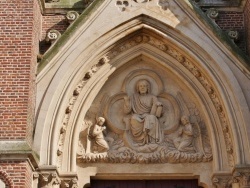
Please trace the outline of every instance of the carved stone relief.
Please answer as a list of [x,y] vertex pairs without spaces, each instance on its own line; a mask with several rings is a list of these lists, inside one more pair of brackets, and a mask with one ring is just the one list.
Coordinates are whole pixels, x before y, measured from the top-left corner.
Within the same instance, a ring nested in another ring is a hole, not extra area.
[[[212,154],[205,124],[199,111],[194,102],[185,102],[180,92],[175,96],[165,92],[164,85],[160,76],[153,71],[146,69],[138,69],[128,74],[121,85],[120,92],[113,95],[109,96],[104,109],[100,106],[98,114],[103,115],[105,118],[100,117],[95,120],[86,118],[84,127],[88,127],[80,133],[78,156],[78,160],[85,163],[92,162],[132,163],[165,163],[196,162],[207,162],[212,160]],[[107,128],[103,126],[105,119]]]
[[[163,41],[151,36],[145,34],[141,34],[132,37],[128,40],[116,46],[107,52],[93,68],[88,73],[87,71],[85,75],[78,85],[72,93],[71,102],[69,102],[69,108],[73,108],[74,104],[74,101],[76,101],[79,94],[84,86],[90,78],[103,64],[108,62],[117,56],[121,53],[137,45],[145,43],[157,48],[163,52],[171,56],[175,59],[190,72],[194,75],[194,76],[201,84],[206,90],[212,102],[216,109],[221,122],[222,127],[224,136],[224,140],[226,144],[229,164],[229,165],[233,167],[234,161],[232,141],[228,125],[228,118],[225,114],[222,104],[221,100],[218,96],[216,89],[211,82],[205,75],[198,66],[187,57],[171,46],[167,44]],[[58,149],[62,151],[64,144],[64,137],[69,118],[71,113],[67,113],[66,109],[64,119],[62,123],[62,128],[60,134],[58,145]],[[62,154],[60,151],[58,154],[58,166],[61,166],[61,158]],[[86,126],[89,124],[94,124],[96,121],[94,117],[92,120],[87,120]],[[83,153],[86,153],[84,147],[82,147],[81,152],[82,152],[78,157],[82,160]],[[114,143],[119,143],[118,135],[112,133],[116,139]],[[110,122],[106,118],[106,123]],[[200,125],[204,125],[203,120]],[[172,98],[176,98],[176,96],[172,96]],[[98,114],[98,116],[102,116],[102,114]],[[180,116],[178,120],[180,122]],[[97,70],[94,68],[97,67]],[[116,96],[119,98],[119,95]]]
[[86,84],[93,74],[95,74],[100,68],[102,66],[110,60],[106,57],[101,58],[98,63],[92,66],[90,70],[87,71],[82,79],[77,85],[72,94],[71,98],[70,98],[68,106],[66,107],[64,116],[60,130],[60,132],[57,150],[57,165],[60,166],[61,166],[63,150],[65,138],[66,131],[67,129],[68,123],[71,113],[73,107],[81,91],[85,84]]

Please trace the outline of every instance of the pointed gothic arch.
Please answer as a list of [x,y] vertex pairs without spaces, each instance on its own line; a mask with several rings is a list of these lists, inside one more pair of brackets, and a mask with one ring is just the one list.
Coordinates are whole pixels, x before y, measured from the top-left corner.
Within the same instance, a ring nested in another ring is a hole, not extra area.
[[[187,34],[179,32],[176,24],[174,28],[172,23],[164,22],[148,15],[141,14],[121,23],[116,27],[96,38],[87,47],[82,45],[83,35],[75,35],[70,43],[74,44],[60,53],[39,73],[37,83],[41,96],[38,96],[37,123],[35,138],[35,147],[41,158],[41,165],[57,165],[62,172],[76,172],[76,152],[80,129],[84,118],[91,104],[109,78],[115,73],[135,58],[140,57],[160,65],[170,72],[183,82],[186,87],[192,88],[194,93],[206,114],[206,119],[212,127],[208,128],[213,150],[213,172],[228,171],[235,165],[249,162],[248,144],[244,145],[243,140],[247,138],[246,131],[248,119],[248,108],[244,106],[245,98],[236,78],[227,63],[236,60],[230,56],[213,35],[209,35],[209,43],[202,48]],[[221,52],[225,50],[222,54],[214,52],[214,57],[209,54],[215,45]],[[106,28],[112,28],[111,22]],[[203,26],[200,22],[199,28]],[[212,42],[214,46],[209,46]],[[40,145],[39,140],[43,140]],[[90,71],[93,75],[89,75]]]

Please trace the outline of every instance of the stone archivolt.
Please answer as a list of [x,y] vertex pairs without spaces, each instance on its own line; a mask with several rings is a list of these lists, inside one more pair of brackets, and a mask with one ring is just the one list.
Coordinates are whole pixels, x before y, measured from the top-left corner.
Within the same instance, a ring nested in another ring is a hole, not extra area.
[[[137,45],[144,44],[149,44],[159,49],[163,52],[166,53],[174,58],[190,72],[191,72],[206,90],[219,116],[222,126],[225,141],[227,149],[229,163],[232,167],[234,163],[233,150],[233,146],[231,136],[229,130],[228,123],[228,119],[225,114],[223,106],[221,100],[218,96],[215,87],[210,82],[208,78],[203,73],[195,63],[191,62],[188,57],[187,57],[171,46],[149,35],[145,34],[140,34],[142,35],[137,35],[126,41],[110,49],[107,54],[101,58],[100,62],[96,65],[88,72],[85,75],[73,92],[72,99],[69,104],[69,108],[73,108],[74,102],[79,94],[82,90],[81,89],[83,86],[91,76],[94,73],[99,69],[103,62],[107,62],[111,60],[121,53],[132,48]],[[194,162],[209,161],[212,159],[210,153],[208,156],[203,154],[197,153],[188,153],[177,151],[173,152],[169,150],[164,151],[158,147],[156,148],[160,150],[152,154],[147,154],[142,157],[138,153],[138,158],[136,159],[126,156],[135,156],[134,149],[130,148],[126,148],[122,155],[119,157],[120,162],[138,162],[146,163],[150,161],[153,162]],[[96,161],[97,159],[101,161],[107,161],[107,153],[92,153],[80,158],[86,162]],[[61,131],[58,147],[59,152],[58,161],[58,166],[60,166],[60,159],[61,153],[64,143],[64,137],[65,131]],[[62,130],[65,130],[65,127],[67,127],[67,121],[70,115],[70,111],[66,110]],[[113,143],[117,143],[116,145],[124,149],[123,145],[123,141],[115,138]],[[116,157],[109,161],[117,162],[117,153]],[[201,122],[196,122],[199,126],[201,126]],[[163,159],[159,153],[163,152]],[[117,137],[116,133],[114,133],[114,138]],[[84,148],[80,151],[84,152]]]

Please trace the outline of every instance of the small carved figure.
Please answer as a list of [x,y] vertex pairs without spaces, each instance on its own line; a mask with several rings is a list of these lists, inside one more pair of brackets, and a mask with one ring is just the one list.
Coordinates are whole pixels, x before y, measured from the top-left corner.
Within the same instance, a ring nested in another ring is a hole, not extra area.
[[105,119],[103,117],[99,117],[97,120],[97,123],[94,125],[91,135],[90,134],[91,138],[95,141],[93,148],[93,152],[95,153],[100,152],[105,152],[109,150],[109,146],[107,142],[104,138],[103,132],[106,128],[107,127],[103,126],[105,122]]
[[125,104],[124,105],[124,113],[128,114],[132,113],[131,118],[129,119],[124,118],[124,121],[130,129],[134,140],[137,144],[143,145],[151,143],[157,143],[161,142],[162,138],[162,131],[158,119],[162,114],[162,103],[158,101],[157,97],[151,94],[150,93],[150,84],[147,80],[143,79],[138,81],[136,85],[136,92],[130,97],[124,97]]
[[188,116],[185,116],[185,115],[181,117],[181,121],[182,127],[179,131],[179,139],[175,140],[174,145],[175,143],[175,146],[178,150],[183,152],[190,151],[194,151],[193,143],[193,139],[194,137],[192,124],[189,121],[189,120]]

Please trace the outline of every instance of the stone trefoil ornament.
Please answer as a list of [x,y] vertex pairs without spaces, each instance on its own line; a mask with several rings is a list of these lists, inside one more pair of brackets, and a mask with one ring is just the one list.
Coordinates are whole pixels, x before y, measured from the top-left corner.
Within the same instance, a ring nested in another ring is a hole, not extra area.
[[109,96],[107,101],[98,113],[98,118],[94,119],[85,120],[84,129],[80,134],[78,160],[85,163],[94,162],[129,163],[156,163],[207,162],[212,160],[212,154],[208,136],[205,124],[202,119],[202,116],[194,103],[185,101],[180,92],[173,96],[165,92],[162,80],[155,72],[145,69],[132,71],[124,80],[120,93]]

